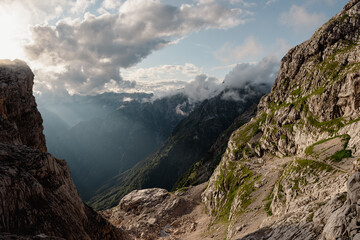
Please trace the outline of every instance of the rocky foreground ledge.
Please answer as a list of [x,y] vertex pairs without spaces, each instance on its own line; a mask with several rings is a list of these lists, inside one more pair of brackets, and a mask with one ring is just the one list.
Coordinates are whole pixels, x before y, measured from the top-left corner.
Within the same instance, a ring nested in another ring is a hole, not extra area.
[[34,75],[30,69],[24,62],[17,60],[13,61],[1,60],[0,65],[0,239],[83,239],[128,239],[122,231],[117,229],[81,201],[70,175],[69,169],[65,161],[58,159],[46,152],[45,138],[42,132],[43,128],[41,115],[38,111],[32,91]]

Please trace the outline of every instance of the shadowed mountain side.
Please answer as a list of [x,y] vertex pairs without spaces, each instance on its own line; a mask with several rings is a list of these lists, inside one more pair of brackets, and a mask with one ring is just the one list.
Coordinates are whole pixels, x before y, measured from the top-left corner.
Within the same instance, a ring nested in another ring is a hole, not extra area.
[[172,190],[176,190],[181,188],[198,185],[207,181],[208,181],[213,172],[217,166],[220,162],[221,158],[225,151],[227,146],[228,141],[232,133],[237,129],[246,123],[250,121],[250,119],[256,115],[257,102],[250,107],[235,120],[228,129],[225,130],[217,139],[210,149],[202,159],[191,166],[189,170],[178,179]]
[[243,89],[236,90],[242,99],[241,101],[225,100],[224,97],[228,90],[211,99],[206,100],[187,117],[178,124],[171,135],[157,152],[139,163],[133,168],[114,178],[97,191],[97,195],[90,200],[89,204],[97,209],[105,209],[116,205],[124,195],[135,189],[158,187],[167,189],[171,189],[181,175],[185,173],[189,168],[192,165],[203,157],[221,133],[229,127],[233,123],[234,119],[244,112],[255,103],[259,101],[260,97],[264,94],[264,90],[270,87],[263,86],[249,86]]
[[154,152],[170,134],[178,122],[186,116],[179,114],[180,107],[183,114],[191,111],[193,106],[184,95],[179,94],[152,101],[154,102],[141,102],[137,101],[121,102],[117,109],[106,115],[100,116],[87,121],[83,121],[66,131],[66,129],[62,132],[56,132],[50,122],[53,115],[46,114],[45,127],[46,137],[50,140],[49,150],[58,157],[68,160],[72,176],[82,198],[86,200],[93,196],[94,192],[113,177],[127,170],[132,167],[139,161],[145,158]]

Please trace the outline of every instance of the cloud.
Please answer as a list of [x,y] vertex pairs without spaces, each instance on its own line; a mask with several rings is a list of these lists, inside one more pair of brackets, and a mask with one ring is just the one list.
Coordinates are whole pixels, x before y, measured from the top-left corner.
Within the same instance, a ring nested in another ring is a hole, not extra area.
[[25,55],[21,47],[26,42],[29,40],[30,36],[29,26],[37,24],[46,24],[62,16],[69,16],[79,12],[81,9],[85,9],[90,5],[92,1],[76,0],[78,1],[66,0],[53,0],[49,1],[37,0],[0,0],[0,28],[2,33],[1,37],[0,54],[0,58],[8,58],[12,59],[17,58],[25,59]]
[[187,63],[183,65],[163,65],[155,67],[144,68],[134,67],[126,69],[122,71],[122,75],[124,79],[130,79],[136,81],[157,81],[165,79],[170,80],[188,80],[189,78],[193,78],[198,75],[203,71],[198,67],[191,63]]
[[324,23],[327,19],[325,15],[320,13],[319,14],[315,13],[311,13],[307,12],[305,8],[300,6],[294,5],[292,5],[288,12],[283,12],[280,17],[279,20],[280,24],[288,27],[293,28],[294,31],[298,33],[301,32],[312,32]]
[[228,43],[224,44],[220,49],[216,50],[214,54],[216,58],[217,58],[224,63],[227,64],[235,62],[239,62],[244,61],[248,62],[250,61],[254,61],[263,54],[264,50],[263,46],[252,36],[251,36],[247,38],[246,38],[243,44],[238,46],[233,45],[235,44]]
[[[137,83],[133,85],[133,89],[128,89],[125,91],[136,92],[141,92],[154,93],[158,97],[168,95],[177,92],[184,87],[189,80],[194,78],[202,73],[201,69],[193,64],[187,63],[183,65],[161,65],[156,67],[142,68],[136,67],[132,67],[127,69],[123,69],[121,74],[123,79],[123,81],[132,79],[130,80]],[[106,91],[114,91],[116,92],[123,91],[125,90],[120,88],[115,84],[106,84]]]
[[229,88],[239,88],[244,86],[248,84],[259,84],[264,83],[269,84],[273,84],[277,74],[280,64],[277,58],[273,56],[269,56],[254,64],[245,63],[239,64],[230,72],[226,75],[224,81],[224,85]]
[[245,7],[249,8],[250,7],[255,7],[257,4],[253,2],[249,2],[244,0],[230,0],[231,5],[232,4],[236,4],[240,3],[241,4]]
[[188,115],[189,117],[189,113],[181,109],[183,108],[183,109],[187,107],[187,102],[183,102],[182,104],[178,104],[176,107],[176,109],[175,109],[177,114],[183,116],[187,117]]
[[[242,99],[236,91],[230,90],[236,88],[244,88],[250,85],[257,85],[260,91],[267,92],[272,85],[277,75],[280,64],[279,59],[273,56],[263,58],[261,61],[252,64],[248,63],[237,64],[225,77],[223,82],[213,77],[208,76],[204,74],[198,76],[192,81],[186,84],[183,90],[183,93],[188,96],[191,102],[196,102],[211,98],[217,95],[225,89],[230,89],[222,97],[226,100],[241,101]],[[264,85],[262,90],[261,85]]]
[[103,8],[111,10],[112,9],[116,9],[120,7],[122,3],[122,1],[118,0],[104,0],[101,5]]
[[268,0],[266,3],[267,7],[268,6],[276,2],[278,2],[278,0]]
[[190,100],[190,102],[199,102],[217,95],[221,92],[222,88],[222,87],[218,79],[213,77],[208,76],[204,74],[197,76],[194,80],[187,84],[185,86],[183,92],[188,96]]
[[11,10],[16,9],[16,11],[10,11],[14,14],[21,14],[20,16],[28,23],[32,25],[35,24],[43,24],[55,19],[66,16],[74,16],[87,10],[91,5],[95,4],[95,0],[53,0],[49,1],[37,0],[29,0],[25,1],[21,0],[1,0],[1,7]]
[[[246,13],[237,8],[226,8],[213,1],[200,1],[195,4],[183,4],[177,7],[166,4],[156,0],[128,0],[121,5],[116,15],[107,13],[97,16],[86,13],[83,19],[63,19],[54,26],[44,25],[38,25],[32,28],[32,43],[25,46],[26,54],[30,60],[48,66],[61,66],[62,71],[57,72],[58,80],[50,84],[64,84],[68,90],[78,93],[94,93],[102,91],[107,83],[122,85],[123,79],[120,75],[119,68],[128,68],[138,63],[154,51],[161,49],[194,32],[206,29],[227,29],[246,22]],[[83,9],[88,5],[79,3],[78,9]],[[104,3],[111,5],[109,1]],[[90,1],[81,1],[87,3]]]
[[234,101],[238,102],[240,101],[244,101],[244,99],[240,97],[239,93],[237,91],[233,90],[230,90],[226,92],[222,95],[221,99],[229,101]]

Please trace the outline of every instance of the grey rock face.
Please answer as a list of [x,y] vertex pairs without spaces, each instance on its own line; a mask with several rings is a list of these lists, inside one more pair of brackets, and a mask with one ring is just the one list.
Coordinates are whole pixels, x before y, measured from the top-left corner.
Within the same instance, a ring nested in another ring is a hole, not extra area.
[[347,184],[347,201],[344,203],[340,200],[339,196],[334,198],[321,207],[315,212],[313,222],[293,224],[289,225],[280,222],[289,216],[284,217],[269,227],[267,227],[241,238],[241,240],[270,239],[286,240],[289,239],[319,239],[323,240],[344,239],[358,239],[360,235],[359,218],[359,210],[360,208],[358,203],[360,194],[360,172],[356,172],[349,180]]
[[[211,177],[207,188],[202,195],[202,200],[215,219],[224,216],[231,222],[227,232],[227,239],[353,239],[359,238],[358,229],[358,173],[351,177],[346,188],[345,184],[358,167],[360,136],[360,58],[360,0],[351,0],[343,10],[315,32],[311,39],[290,50],[282,60],[279,73],[271,92],[260,101],[257,115],[248,123],[234,132],[229,140],[227,149],[219,165]],[[243,223],[243,216],[249,216],[248,212],[253,212],[254,218],[263,212],[250,209],[260,205],[270,216],[258,217],[258,222],[262,219],[263,223],[253,223],[252,234],[245,236],[240,233],[251,230],[234,231],[238,222]],[[266,185],[267,196],[261,193],[256,186]],[[256,196],[261,196],[264,203],[256,203]]]
[[[123,198],[122,199],[117,207],[101,212],[104,217],[117,227],[121,228],[129,234],[132,239],[150,240],[162,237],[167,237],[171,235],[177,235],[186,232],[191,231],[196,228],[196,224],[192,218],[180,218],[190,212],[195,206],[194,200],[180,194],[172,194],[164,189],[152,188],[153,189],[134,190]],[[173,240],[178,238],[169,238]]]
[[[263,150],[272,152],[273,154],[292,155],[303,152],[305,147],[323,137],[329,135],[358,118],[360,113],[359,108],[360,99],[359,60],[360,48],[359,44],[360,22],[358,15],[360,11],[359,1],[350,1],[342,11],[316,31],[311,39],[297,46],[289,51],[282,60],[280,70],[271,93],[261,100],[259,106],[259,112],[267,114],[265,122],[260,128],[263,133],[263,140],[261,140],[261,146]],[[357,141],[358,137],[353,136],[351,141]],[[338,118],[338,125],[331,121]],[[326,122],[322,125],[318,122]]]
[[12,61],[6,60],[1,60],[0,63],[0,142],[18,145],[25,145],[39,149],[45,152],[46,150],[45,138],[43,134],[42,118],[37,109],[37,106],[32,91],[34,75],[28,66],[23,62],[19,60]]
[[32,94],[33,74],[24,62],[17,61],[0,61],[0,68],[0,205],[0,239],[38,239],[44,236],[48,239],[64,238],[69,239],[126,239],[125,235],[114,227],[82,202],[72,181],[69,170],[65,161],[57,159],[53,156],[45,152],[46,150],[41,117],[36,107],[35,99]]

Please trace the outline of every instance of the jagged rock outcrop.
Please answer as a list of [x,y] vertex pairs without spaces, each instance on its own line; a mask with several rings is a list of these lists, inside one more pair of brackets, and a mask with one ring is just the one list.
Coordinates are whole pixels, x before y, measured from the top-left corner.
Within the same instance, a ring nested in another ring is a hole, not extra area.
[[[42,133],[42,119],[36,107],[35,99],[32,95],[33,75],[30,69],[22,62],[17,60],[13,62],[7,61],[0,61],[0,97],[1,101],[0,132],[0,225],[1,239],[15,239],[9,236],[16,234],[18,239],[35,239],[40,237],[25,237],[29,236],[49,236],[48,239],[62,238],[67,239],[126,239],[124,233],[114,227],[89,207],[82,202],[72,181],[69,170],[65,161],[60,160],[45,152],[46,148],[44,137]],[[12,233],[7,235],[2,233]]]
[[170,193],[164,189],[155,188],[140,190],[135,190],[130,193],[120,200],[119,205],[111,209],[101,212],[104,217],[117,227],[122,228],[130,235],[131,239],[151,240],[156,239],[182,239],[179,235],[189,232],[195,231],[197,224],[194,217],[190,214],[199,203],[200,199],[200,194],[204,187],[203,184],[199,186],[182,191]]
[[347,196],[343,194],[338,194],[324,205],[319,208],[313,215],[313,222],[309,221],[295,224],[284,224],[284,222],[288,216],[284,217],[271,226],[259,230],[240,239],[243,240],[261,240],[270,239],[274,240],[281,239],[319,239],[323,240],[342,239],[360,239],[360,233],[358,224],[359,220],[360,178],[360,172],[357,172],[351,177],[347,183]]
[[228,222],[226,239],[358,239],[359,229],[357,196],[360,140],[360,57],[360,0],[351,0],[342,11],[316,31],[311,39],[290,50],[282,60],[280,70],[271,92],[260,101],[257,116],[233,133],[220,163],[211,177],[207,188],[202,195],[202,199],[214,218],[214,223],[221,219]]
[[[262,99],[259,105],[259,114],[265,114],[266,118],[260,128],[263,136],[259,144],[262,150],[269,151],[280,156],[292,155],[303,152],[308,145],[333,134],[345,126],[354,124],[358,121],[360,110],[360,81],[359,77],[360,63],[360,20],[359,16],[360,6],[358,1],[350,1],[341,12],[315,32],[311,39],[297,46],[289,51],[282,60],[280,70],[271,93]],[[346,131],[351,136],[350,147],[354,146],[359,140],[359,136],[356,132]],[[359,151],[355,147],[354,152]]]
[[32,91],[34,75],[28,66],[23,62],[19,60],[12,61],[6,60],[1,60],[0,63],[0,142],[18,145],[25,145],[39,149],[45,153],[46,149],[45,138],[43,134],[42,118],[37,109],[37,106]]

